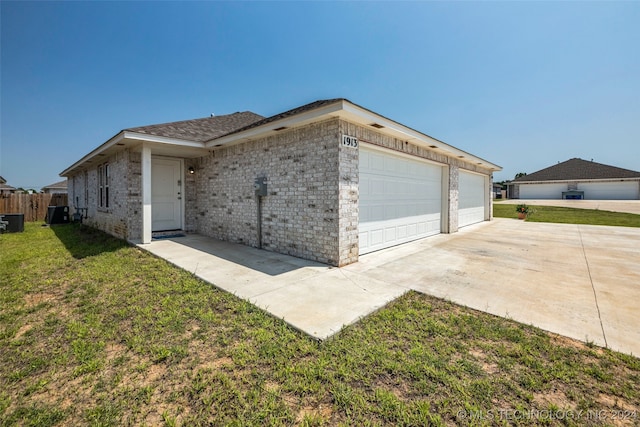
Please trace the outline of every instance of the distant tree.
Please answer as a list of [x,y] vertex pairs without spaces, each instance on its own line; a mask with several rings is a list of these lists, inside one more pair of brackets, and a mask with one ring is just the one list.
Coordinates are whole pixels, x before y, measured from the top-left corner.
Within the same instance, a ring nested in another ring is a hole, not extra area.
[[16,193],[24,193],[26,194],[37,193],[37,191],[33,189],[26,189],[22,187],[20,187],[16,189]]
[[527,173],[523,172],[521,172],[516,174],[514,179],[518,179],[519,178],[527,175]]

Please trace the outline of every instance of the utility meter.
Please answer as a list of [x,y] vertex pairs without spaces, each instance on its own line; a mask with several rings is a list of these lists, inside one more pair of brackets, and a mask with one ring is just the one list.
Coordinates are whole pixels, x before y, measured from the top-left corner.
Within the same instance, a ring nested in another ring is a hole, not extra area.
[[263,196],[267,196],[267,178],[265,177],[259,177],[255,179],[254,184],[255,195],[263,197]]

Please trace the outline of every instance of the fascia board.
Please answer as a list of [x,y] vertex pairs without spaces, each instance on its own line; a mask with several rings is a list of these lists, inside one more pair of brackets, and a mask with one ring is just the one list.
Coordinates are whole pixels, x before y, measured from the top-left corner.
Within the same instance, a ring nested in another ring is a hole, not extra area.
[[342,109],[342,102],[337,102],[313,110],[271,122],[265,124],[242,132],[232,134],[208,141],[204,144],[207,149],[215,146],[228,144],[234,142],[261,137],[267,133],[273,132],[275,128],[282,127],[290,127],[312,121],[339,111]]
[[131,140],[146,142],[152,142],[166,144],[176,145],[188,147],[205,148],[204,143],[195,141],[166,137],[139,133],[126,131],[124,133],[124,139]]
[[80,166],[89,160],[103,153],[115,145],[124,141],[134,141],[158,143],[163,144],[193,148],[200,148],[204,149],[204,144],[200,142],[158,136],[126,131],[122,131],[95,149],[59,174],[60,176],[65,177],[74,169]]
[[498,171],[503,170],[501,167],[464,151],[451,146],[445,143],[357,105],[345,100],[341,100],[334,103],[300,114],[275,121],[238,133],[207,141],[204,146],[208,148],[257,138],[273,132],[276,127],[291,127],[313,121],[326,116],[333,116],[345,119],[351,119],[365,126],[371,123],[379,123],[385,127],[376,131],[390,134],[395,137],[417,142],[423,145],[437,145],[443,151],[454,157],[463,156],[465,161],[475,163],[481,163],[483,167]]
[[414,142],[416,140],[424,145],[437,145],[442,151],[446,151],[455,157],[463,156],[466,161],[471,162],[482,163],[482,165],[499,172],[503,168],[486,160],[454,147],[430,136],[420,132],[359,106],[345,101],[344,111],[359,116],[369,123],[377,123],[385,127],[384,128],[375,130],[382,133],[388,132],[398,134],[404,139]]

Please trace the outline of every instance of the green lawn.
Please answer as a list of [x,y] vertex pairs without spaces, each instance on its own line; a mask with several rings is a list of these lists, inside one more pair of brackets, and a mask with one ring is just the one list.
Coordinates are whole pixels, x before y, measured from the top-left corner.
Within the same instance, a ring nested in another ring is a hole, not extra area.
[[[640,215],[628,213],[615,212],[599,210],[544,206],[535,206],[531,205],[529,214],[526,220],[532,222],[568,223],[575,224],[608,225],[613,226],[640,227]],[[510,204],[502,204],[498,202],[493,204],[494,217],[509,218],[517,218],[516,205]]]
[[325,342],[317,342],[258,309],[134,247],[96,231],[73,225],[46,227],[27,223],[24,233],[0,235],[0,426],[92,425],[96,426],[157,425],[267,425],[344,426],[509,425],[610,425],[622,419],[626,425],[640,424],[640,359],[543,332],[539,329],[481,313],[417,293],[410,293]]

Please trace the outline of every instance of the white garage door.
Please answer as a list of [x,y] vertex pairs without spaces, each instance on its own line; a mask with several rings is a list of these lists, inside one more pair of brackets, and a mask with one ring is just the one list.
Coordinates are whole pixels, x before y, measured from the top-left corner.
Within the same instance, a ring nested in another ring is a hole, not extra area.
[[359,255],[440,233],[442,200],[441,196],[442,176],[442,168],[437,165],[383,151],[375,150],[361,145],[359,155]]
[[521,184],[520,187],[519,199],[562,199],[562,192],[567,191],[568,186],[565,182],[564,184]]
[[458,216],[458,226],[462,227],[484,221],[485,219],[485,209],[486,197],[485,176],[467,172],[460,170],[459,177],[459,193]]
[[619,182],[587,183],[578,183],[578,190],[584,191],[584,198],[588,200],[621,200],[638,199],[639,183],[637,182]]

